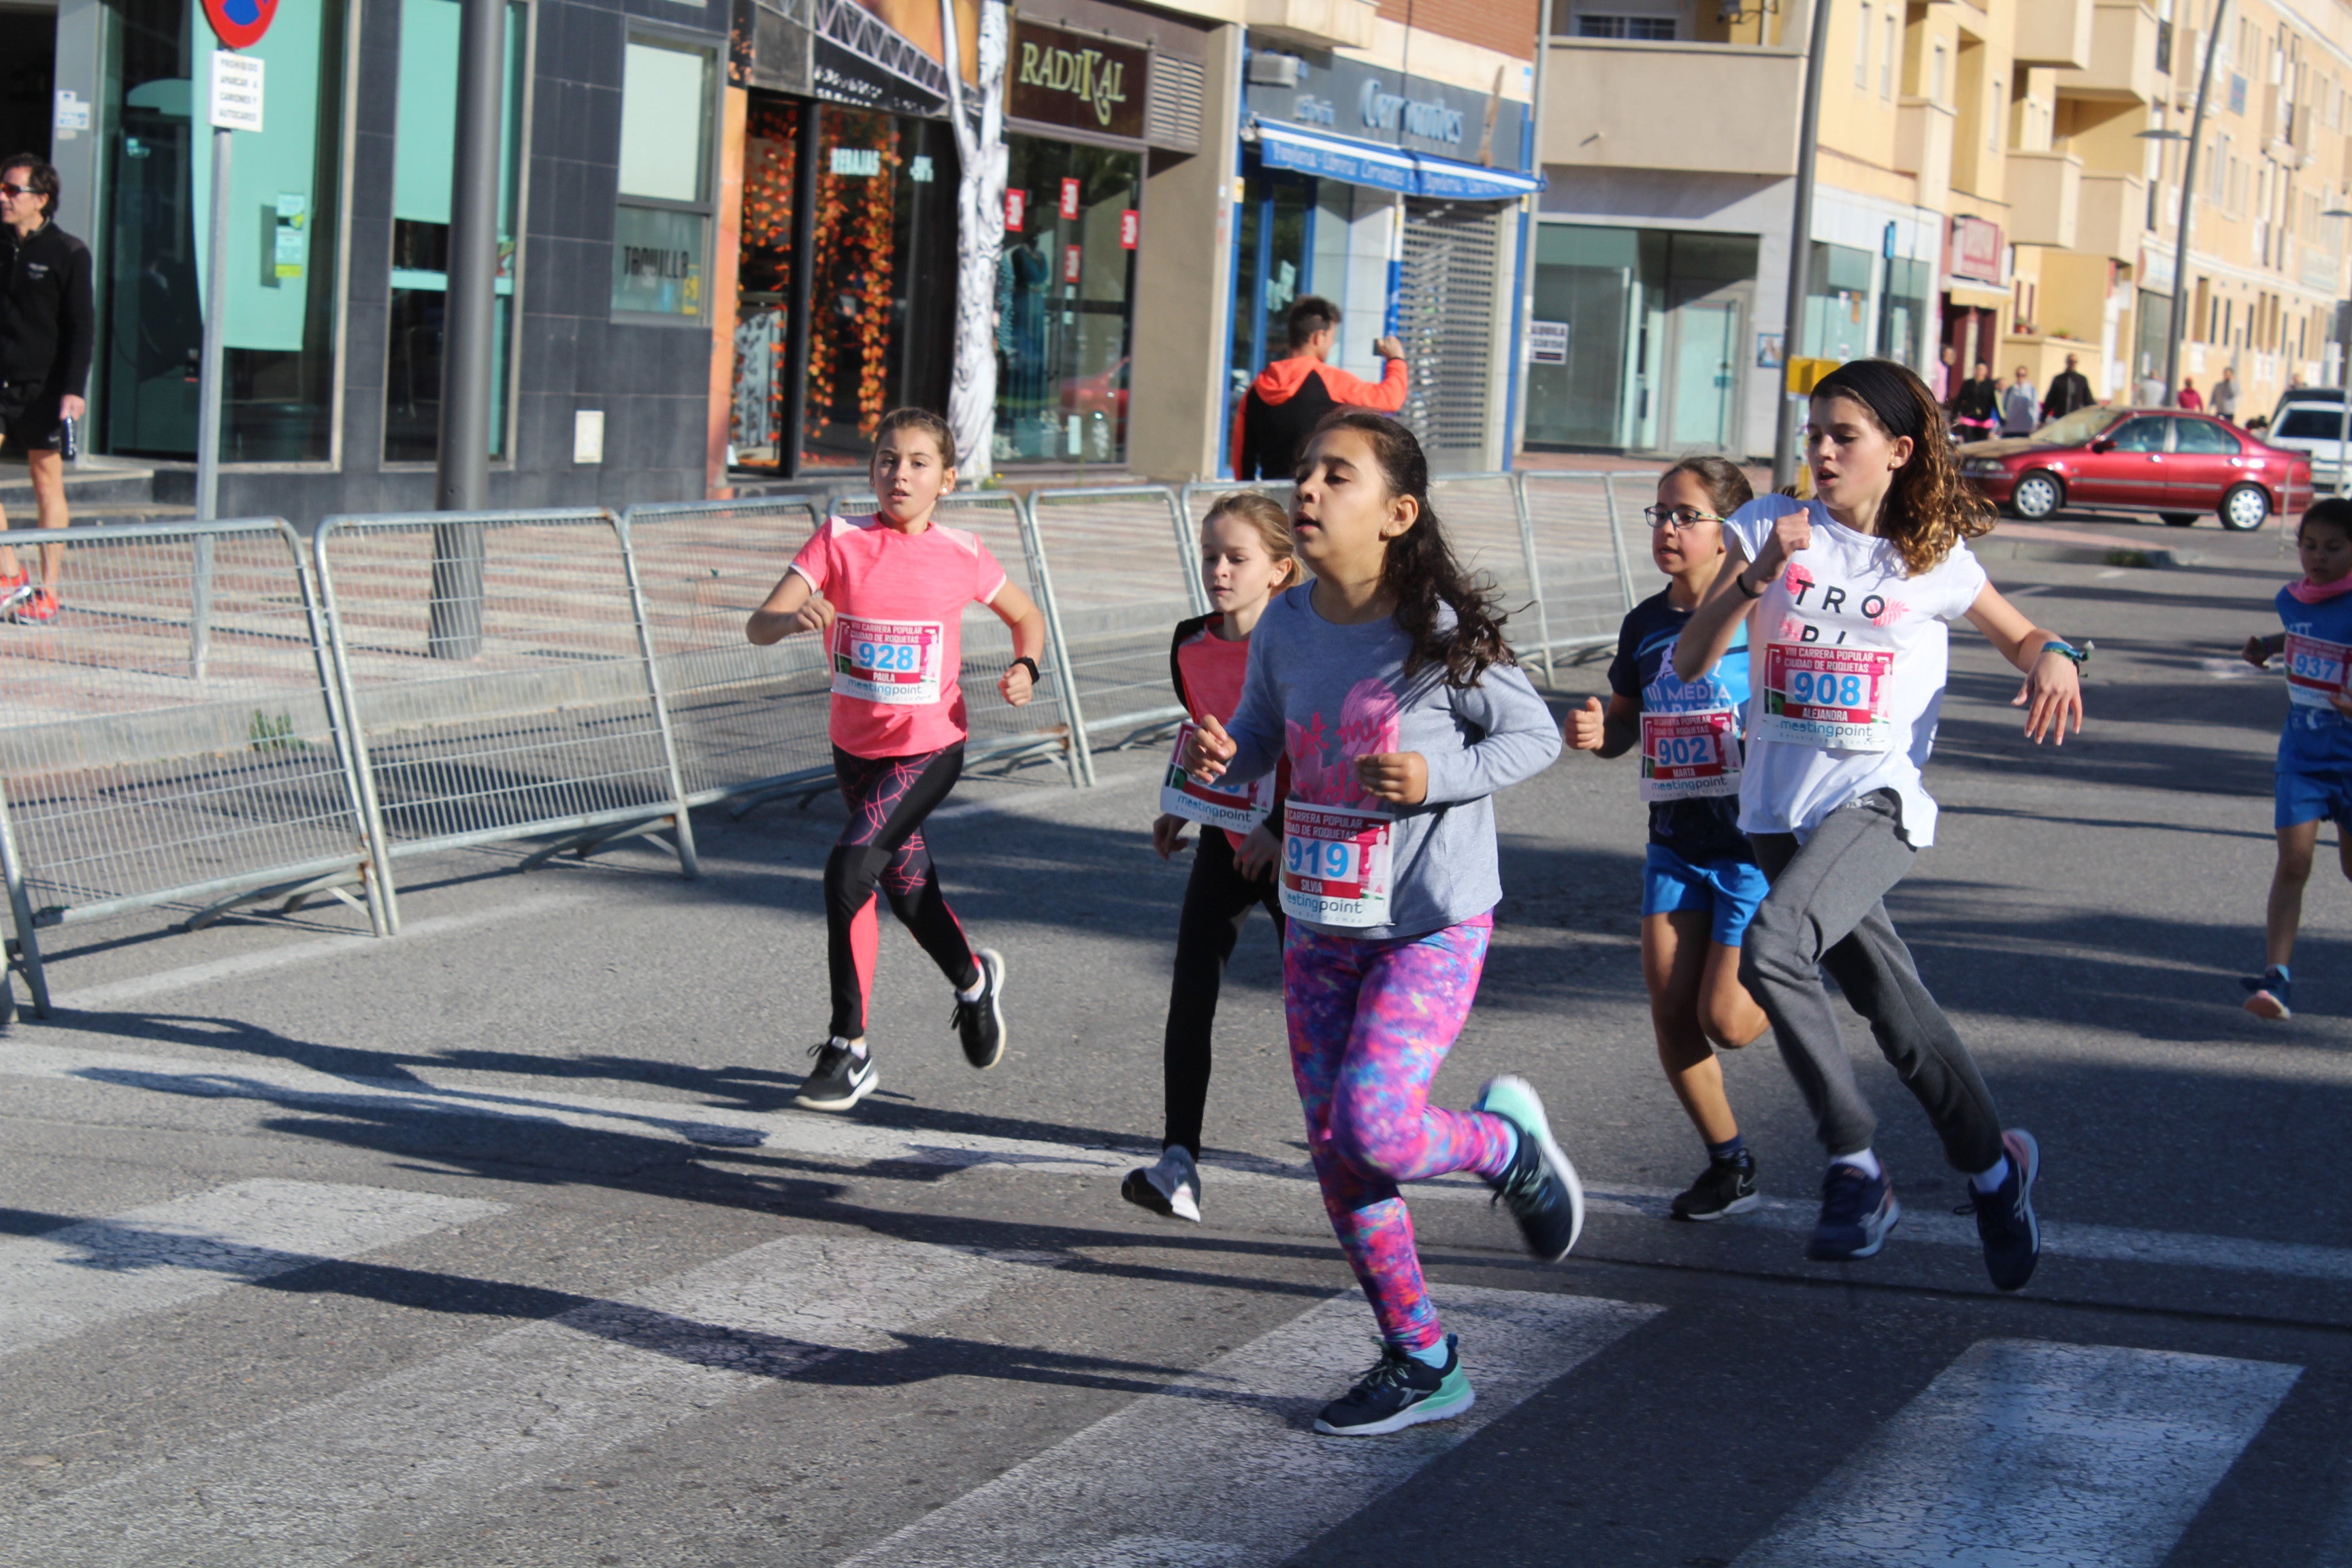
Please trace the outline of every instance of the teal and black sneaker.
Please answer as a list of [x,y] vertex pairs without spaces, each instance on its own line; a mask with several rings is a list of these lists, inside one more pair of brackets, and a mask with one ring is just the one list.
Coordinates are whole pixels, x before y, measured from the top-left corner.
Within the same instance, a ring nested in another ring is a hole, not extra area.
[[1580,1236],[1584,1215],[1583,1193],[1575,1169],[1554,1140],[1540,1100],[1531,1086],[1517,1077],[1505,1076],[1490,1080],[1482,1090],[1474,1109],[1499,1116],[1512,1124],[1519,1135],[1511,1167],[1491,1181],[1497,1200],[1509,1207],[1531,1252],[1546,1261],[1557,1261],[1567,1255]]
[[1465,1414],[1475,1405],[1475,1394],[1460,1367],[1457,1335],[1446,1336],[1447,1359],[1444,1368],[1434,1368],[1399,1347],[1383,1342],[1381,1358],[1343,1398],[1326,1406],[1316,1420],[1315,1430],[1327,1435],[1362,1436],[1390,1434],[1414,1425],[1448,1419]]

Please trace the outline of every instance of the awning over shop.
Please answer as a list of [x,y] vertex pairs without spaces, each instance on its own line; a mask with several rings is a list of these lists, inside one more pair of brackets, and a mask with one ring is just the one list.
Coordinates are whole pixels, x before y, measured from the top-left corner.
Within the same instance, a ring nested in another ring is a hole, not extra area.
[[1530,176],[1264,121],[1253,121],[1263,160],[1269,166],[1412,195],[1478,200],[1505,200],[1540,191],[1542,182]]

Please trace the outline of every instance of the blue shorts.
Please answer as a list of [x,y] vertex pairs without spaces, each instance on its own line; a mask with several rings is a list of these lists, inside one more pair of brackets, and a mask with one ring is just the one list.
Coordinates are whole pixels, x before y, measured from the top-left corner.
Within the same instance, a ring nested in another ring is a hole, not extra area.
[[2276,771],[2274,827],[2282,828],[2321,820],[2332,820],[2342,827],[2352,827],[2352,770],[2324,768],[2306,770],[2291,769],[2282,762]]
[[1740,947],[1745,931],[1770,888],[1763,869],[1752,861],[1729,857],[1701,863],[1689,861],[1667,847],[1653,842],[1647,847],[1642,912],[1643,916],[1685,910],[1713,910],[1711,941],[1725,947]]

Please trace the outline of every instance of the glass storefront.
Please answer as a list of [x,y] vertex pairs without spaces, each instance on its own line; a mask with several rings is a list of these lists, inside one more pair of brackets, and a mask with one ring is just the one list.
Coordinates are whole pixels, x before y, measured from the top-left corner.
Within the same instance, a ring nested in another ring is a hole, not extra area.
[[[199,122],[201,66],[213,43],[198,7],[187,0],[108,0],[103,96],[105,189],[100,308],[102,450],[183,459],[194,458],[211,137]],[[283,8],[265,39],[249,51],[266,60],[268,102],[263,132],[236,132],[230,182],[222,459],[234,462],[325,460],[331,457],[344,6],[337,0]]]
[[801,466],[863,467],[882,414],[900,405],[945,407],[953,330],[957,164],[951,131],[941,122],[798,100],[755,90],[747,110],[731,434],[739,465],[783,468],[788,329],[793,279],[795,167],[806,118],[817,116],[818,139],[805,421],[798,447]]
[[1867,309],[1872,291],[1873,255],[1866,250],[1816,241],[1813,247],[1798,354],[1843,362],[1870,354],[1872,329]]
[[1011,205],[999,273],[998,310],[999,383],[994,457],[998,462],[1040,461],[1059,464],[1121,464],[1125,458],[1134,263],[1139,235],[1142,156],[1136,153],[1014,134],[1006,137],[1010,161],[1008,189],[1019,194],[1020,222],[1013,225]]

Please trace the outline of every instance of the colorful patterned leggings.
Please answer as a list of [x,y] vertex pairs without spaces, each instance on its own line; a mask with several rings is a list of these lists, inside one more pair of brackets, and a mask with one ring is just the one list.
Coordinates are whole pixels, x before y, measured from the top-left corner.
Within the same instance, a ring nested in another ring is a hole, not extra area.
[[846,1040],[864,1037],[878,946],[877,889],[887,898],[893,910],[955,986],[969,987],[978,980],[978,964],[964,932],[944,899],[920,829],[921,822],[944,800],[960,775],[963,754],[961,744],[933,753],[867,760],[835,747],[833,761],[850,817],[826,863],[824,877],[832,1003],[831,1035]]
[[1491,915],[1409,940],[1367,941],[1327,935],[1291,921],[1285,948],[1286,1006],[1294,1069],[1324,1204],[1387,1342],[1411,1350],[1439,1343],[1444,1333],[1422,1279],[1410,1217],[1396,1184],[1461,1171],[1498,1177],[1508,1163],[1514,1136],[1507,1123],[1489,1113],[1448,1111],[1427,1104],[1429,1085],[1467,1018],[1491,934]]

